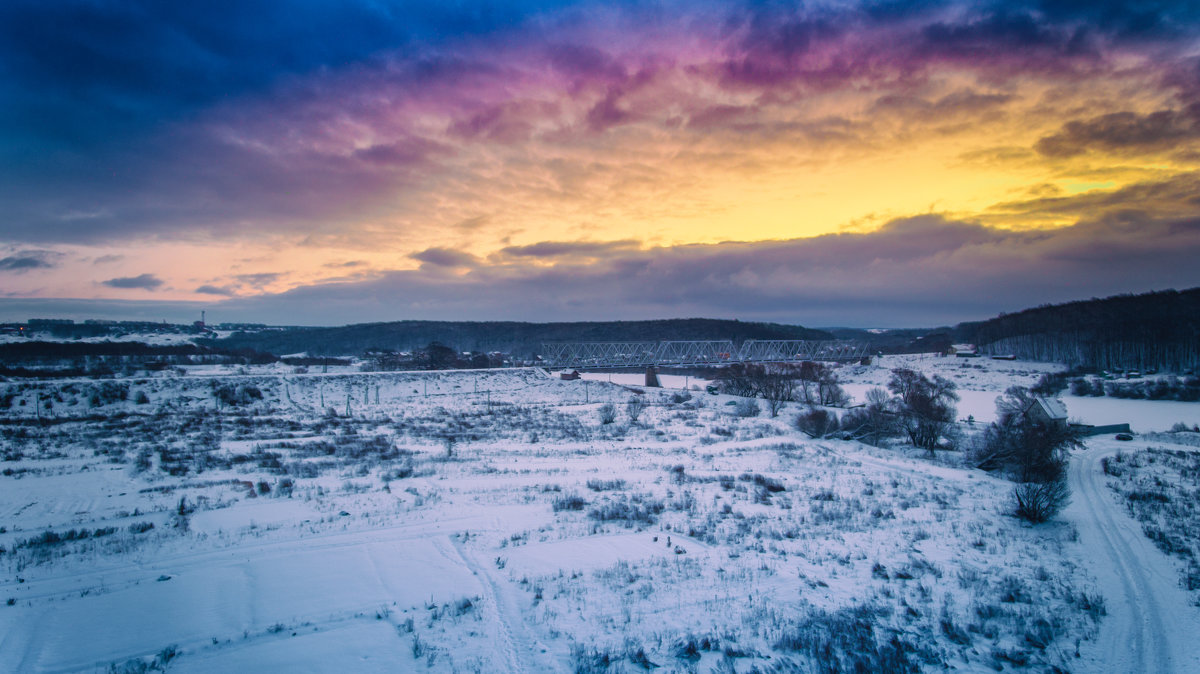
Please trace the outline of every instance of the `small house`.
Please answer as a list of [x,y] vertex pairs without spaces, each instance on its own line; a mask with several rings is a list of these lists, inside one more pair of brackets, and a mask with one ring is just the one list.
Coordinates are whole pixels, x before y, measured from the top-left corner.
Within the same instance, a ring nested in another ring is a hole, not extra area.
[[1031,420],[1041,423],[1050,424],[1060,424],[1065,425],[1067,421],[1067,408],[1061,399],[1038,396],[1033,401],[1027,413]]
[[566,370],[561,372],[560,373],[560,379],[566,381],[578,380],[582,378],[578,370]]

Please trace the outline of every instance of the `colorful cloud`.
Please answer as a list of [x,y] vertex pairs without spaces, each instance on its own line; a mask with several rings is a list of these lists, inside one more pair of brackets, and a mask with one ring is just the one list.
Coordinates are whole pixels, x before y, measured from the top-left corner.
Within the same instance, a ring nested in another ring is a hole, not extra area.
[[[1200,159],[1200,15],[1193,2],[966,2],[654,3],[543,2],[414,7],[409,3],[221,3],[185,8],[133,1],[45,3],[17,0],[0,9],[0,213],[0,245],[56,257],[13,256],[9,287],[6,313],[69,298],[116,302],[154,289],[157,300],[204,301],[214,312],[276,312],[298,322],[471,317],[530,319],[679,315],[762,317],[808,323],[908,324],[979,317],[1047,300],[1200,284],[1200,275],[1176,253],[1192,249]],[[641,284],[630,297],[620,291],[633,278]],[[920,296],[900,312],[897,298]]]

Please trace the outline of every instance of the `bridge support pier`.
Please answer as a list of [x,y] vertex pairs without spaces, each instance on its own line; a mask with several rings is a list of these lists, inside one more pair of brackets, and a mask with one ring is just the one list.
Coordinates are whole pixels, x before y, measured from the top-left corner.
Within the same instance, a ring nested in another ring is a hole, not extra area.
[[655,366],[648,366],[645,375],[645,387],[662,387],[657,376],[657,370]]

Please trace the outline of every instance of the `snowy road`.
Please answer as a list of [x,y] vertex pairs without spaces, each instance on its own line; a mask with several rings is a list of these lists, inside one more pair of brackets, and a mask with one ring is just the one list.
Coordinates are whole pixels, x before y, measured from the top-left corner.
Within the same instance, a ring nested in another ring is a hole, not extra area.
[[1104,457],[1136,448],[1103,439],[1089,441],[1087,450],[1074,455],[1070,469],[1070,481],[1073,501],[1066,511],[1067,518],[1077,525],[1081,544],[1090,552],[1087,560],[1105,598],[1107,613],[1097,639],[1081,651],[1088,672],[1200,672],[1200,609],[1190,605],[1188,595],[1180,586],[1178,573],[1172,560],[1158,550],[1143,534],[1139,525],[1125,513],[1106,484],[1101,462]]

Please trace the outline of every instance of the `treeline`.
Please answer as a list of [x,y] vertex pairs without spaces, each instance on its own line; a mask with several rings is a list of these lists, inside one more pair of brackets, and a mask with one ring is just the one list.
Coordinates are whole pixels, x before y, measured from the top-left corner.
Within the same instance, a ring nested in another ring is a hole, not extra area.
[[1073,395],[1097,397],[1105,396],[1117,398],[1156,400],[1173,400],[1187,402],[1200,401],[1200,378],[1189,376],[1181,379],[1176,377],[1166,377],[1143,381],[1109,381],[1092,378],[1077,378],[1069,381],[1070,390]]
[[0,345],[0,377],[27,378],[102,377],[133,369],[153,371],[186,364],[262,364],[280,361],[277,356],[248,349],[218,348],[193,344],[151,345],[140,342],[55,342],[23,341]]
[[1125,295],[1039,307],[981,322],[960,324],[955,331],[956,341],[977,344],[985,354],[1011,354],[1023,359],[1059,362],[1076,367],[1158,369],[1179,372],[1194,370],[1200,365],[1200,287],[1183,291],[1172,290],[1135,295]]
[[325,328],[292,328],[284,330],[239,333],[211,343],[215,346],[230,349],[248,349],[276,354],[307,352],[310,356],[329,355],[356,355],[371,351],[415,351],[433,343],[449,345],[457,350],[477,353],[504,352],[527,360],[538,354],[544,342],[585,341],[639,341],[728,339],[738,342],[748,339],[834,339],[830,333],[799,326],[711,319],[668,319],[645,321],[586,322],[555,323],[406,321],[363,324]]

